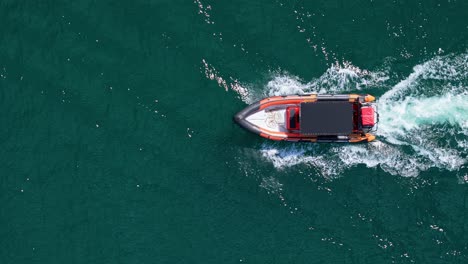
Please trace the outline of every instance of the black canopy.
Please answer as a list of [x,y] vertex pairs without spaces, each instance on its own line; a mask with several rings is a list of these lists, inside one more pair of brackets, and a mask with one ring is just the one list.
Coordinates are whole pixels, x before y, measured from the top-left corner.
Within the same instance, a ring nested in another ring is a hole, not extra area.
[[347,101],[317,101],[319,102],[301,103],[300,116],[300,123],[301,133],[312,135],[347,135],[353,132],[353,104]]

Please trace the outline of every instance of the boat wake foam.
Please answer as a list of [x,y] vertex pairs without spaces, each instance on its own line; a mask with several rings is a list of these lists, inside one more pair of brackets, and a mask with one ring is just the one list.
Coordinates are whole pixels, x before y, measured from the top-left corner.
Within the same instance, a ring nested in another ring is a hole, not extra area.
[[[272,163],[274,167],[281,169],[301,165],[312,167],[325,177],[331,178],[336,177],[351,167],[362,165],[372,168],[379,168],[393,175],[413,177],[431,168],[437,168],[452,171],[465,170],[467,162],[468,110],[468,53],[458,55],[438,56],[413,68],[413,72],[395,85],[390,87],[378,100],[380,119],[377,141],[369,144],[347,145],[334,145],[292,144],[287,146],[272,142],[264,143],[260,150],[262,157]],[[388,78],[385,72],[374,72],[351,69],[340,69],[333,66],[322,77],[305,84],[299,78],[280,74],[267,84],[266,96],[313,92],[330,93],[349,92],[364,89],[370,91],[380,85],[385,86]]]
[[226,92],[232,90],[237,93],[242,100],[249,104],[254,102],[250,100],[250,94],[248,90],[240,84],[238,80],[233,78],[234,77],[229,77],[229,81],[226,81],[217,70],[204,59],[202,59],[203,71],[207,79],[213,80],[217,82],[218,86],[224,88]]
[[[364,88],[376,88],[384,84],[389,78],[386,70],[373,72],[367,70],[363,70],[355,66],[348,62],[341,63],[343,64],[336,63],[329,68],[322,76],[309,82],[304,84],[300,78],[284,73],[277,74],[267,85],[267,90],[260,97],[296,94],[315,93],[328,93],[349,92],[363,89]],[[262,98],[257,98],[258,100]]]

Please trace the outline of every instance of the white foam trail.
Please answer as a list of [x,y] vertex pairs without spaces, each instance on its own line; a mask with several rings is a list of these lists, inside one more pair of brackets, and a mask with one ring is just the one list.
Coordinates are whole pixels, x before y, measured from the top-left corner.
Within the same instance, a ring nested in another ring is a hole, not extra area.
[[[467,124],[468,116],[468,88],[462,84],[468,79],[467,71],[468,53],[457,55],[438,56],[420,65],[415,66],[412,73],[405,79],[397,84],[380,98],[379,103],[380,122],[378,135],[383,136],[389,142],[393,144],[410,146],[416,154],[427,159],[431,167],[437,167],[452,170],[456,170],[467,162],[466,156],[467,146],[457,141],[456,136],[462,134],[466,136],[468,132]],[[426,81],[443,81],[442,87],[434,84],[432,88]],[[449,142],[451,138],[456,140],[457,146],[451,146]],[[462,82],[457,86],[452,86],[451,81]],[[425,94],[433,95],[428,98]]]
[[390,174],[411,177],[417,176],[420,171],[424,171],[428,169],[429,165],[423,157],[407,154],[399,148],[380,141],[376,141],[371,144],[363,145],[350,145],[344,146],[344,148],[338,151],[339,158],[343,163],[346,168],[358,165],[363,164],[370,168],[379,167]]
[[267,96],[278,96],[282,95],[301,94],[307,93],[309,89],[310,85],[308,84],[303,84],[302,80],[296,76],[284,75],[279,75],[274,77],[274,79],[268,82],[267,87],[267,95],[261,95],[262,97]]
[[307,83],[305,83],[299,78],[286,73],[276,75],[267,85],[267,93],[261,96],[270,96],[312,93],[331,93],[346,92],[360,90],[364,88],[375,87],[382,85],[385,81],[389,79],[385,71],[373,72],[367,70],[363,70],[355,66],[348,62],[344,62],[342,65],[337,63],[331,66],[322,76]]
[[248,90],[241,85],[238,81],[238,80],[231,77],[229,77],[230,81],[231,82],[229,82],[222,78],[218,71],[204,59],[202,59],[202,61],[205,77],[208,79],[216,81],[218,85],[219,86],[223,88],[227,91],[230,89],[236,92],[244,102],[249,103],[253,103],[250,99],[250,95]]
[[313,145],[303,145],[300,147],[293,145],[286,147],[279,148],[271,143],[265,143],[262,147],[261,152],[263,157],[272,163],[275,168],[282,169],[292,167],[301,164],[303,164],[317,168],[320,173],[326,177],[332,177],[342,172],[344,168],[341,166],[334,166],[335,159],[332,158],[331,152],[325,153],[320,153],[320,147]]
[[[380,117],[378,136],[379,141],[368,144],[323,146],[319,145],[299,145],[303,147],[279,147],[273,143],[265,143],[261,150],[262,156],[280,170],[301,164],[314,168],[325,177],[335,177],[352,166],[363,165],[372,168],[378,167],[391,174],[412,177],[431,168],[438,168],[456,172],[467,165],[468,107],[468,54],[460,55],[438,56],[413,68],[413,72],[406,78],[395,85],[382,96],[378,102]],[[368,72],[359,74],[355,71],[331,69],[321,77],[304,85],[299,78],[281,75],[272,80],[268,85],[267,95],[281,95],[295,93],[320,92],[342,92],[360,89],[366,85],[362,76],[366,76],[375,84],[382,84],[386,79],[386,75]],[[329,88],[326,84],[333,84]]]
[[[285,147],[279,148],[267,143],[261,150],[262,156],[272,163],[274,167],[281,170],[302,164],[314,168],[323,176],[327,178],[335,178],[347,169],[357,165],[364,165],[370,168],[380,167],[385,171],[393,175],[412,176],[417,176],[420,171],[428,170],[427,160],[423,157],[406,154],[397,147],[378,141],[371,144],[359,145],[344,145],[332,147],[321,153],[313,150],[315,146],[308,146],[301,152],[297,152],[297,150],[291,147]],[[316,146],[317,149],[325,147],[322,146]]]
[[468,93],[454,94],[449,93],[438,97],[421,98],[407,97],[403,100],[399,101],[387,102],[378,102],[380,117],[379,134],[389,138],[393,138],[406,135],[409,131],[416,130],[424,126],[442,124],[446,123],[454,126],[458,126],[462,129],[466,129],[466,124],[468,117]]
[[[468,93],[454,94],[449,93],[438,97],[422,98],[407,97],[403,100],[379,104],[380,108],[380,126],[378,134],[385,137],[388,141],[394,144],[411,146],[414,151],[430,160],[434,166],[451,170],[455,170],[467,161],[463,154],[467,151],[466,146],[458,144],[458,147],[452,147],[447,144],[447,138],[452,138],[458,134],[467,134],[466,120],[468,119]],[[447,125],[453,129],[444,128],[440,132],[434,127],[438,127]]]
[[231,90],[235,91],[244,102],[248,104],[252,103],[265,97],[279,95],[303,94],[308,93],[332,93],[347,92],[381,86],[390,78],[387,75],[386,71],[381,71],[373,72],[354,66],[350,62],[336,63],[329,68],[322,76],[305,84],[299,77],[284,73],[276,74],[266,85],[266,92],[263,86],[261,91],[256,91],[251,87],[247,87],[241,84],[237,79],[230,77],[226,80],[214,66],[210,64],[204,59],[202,59],[202,69],[207,79],[216,81],[218,85],[227,91]]
[[[414,96],[417,95],[427,93],[425,85],[420,84],[426,80],[451,82],[454,81],[466,81],[468,77],[468,52],[457,56],[452,54],[444,56],[437,56],[426,62],[415,66],[412,73],[406,78],[398,83],[389,91],[380,97],[379,101],[388,101],[400,99],[410,94]],[[438,90],[437,92],[441,93],[445,91]],[[450,86],[446,86],[450,89],[454,88]],[[418,90],[423,89],[423,92]]]

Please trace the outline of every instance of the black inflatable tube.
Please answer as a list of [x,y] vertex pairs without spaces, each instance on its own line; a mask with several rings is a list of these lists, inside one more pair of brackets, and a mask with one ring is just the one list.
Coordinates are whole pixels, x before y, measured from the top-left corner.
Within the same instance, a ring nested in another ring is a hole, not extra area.
[[254,112],[258,111],[260,107],[260,101],[258,101],[254,103],[245,108],[239,112],[234,116],[234,121],[237,123],[242,127],[247,130],[253,133],[260,135],[261,131],[255,126],[246,121],[245,118],[250,115]]

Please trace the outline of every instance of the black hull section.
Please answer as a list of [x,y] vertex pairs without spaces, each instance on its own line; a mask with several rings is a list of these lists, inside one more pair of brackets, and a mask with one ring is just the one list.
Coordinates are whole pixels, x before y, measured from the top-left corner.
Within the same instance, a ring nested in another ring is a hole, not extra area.
[[234,116],[234,121],[242,127],[247,130],[258,135],[260,135],[261,131],[255,126],[246,121],[246,118],[250,115],[258,111],[260,107],[260,101],[258,101],[254,103],[245,108]]

